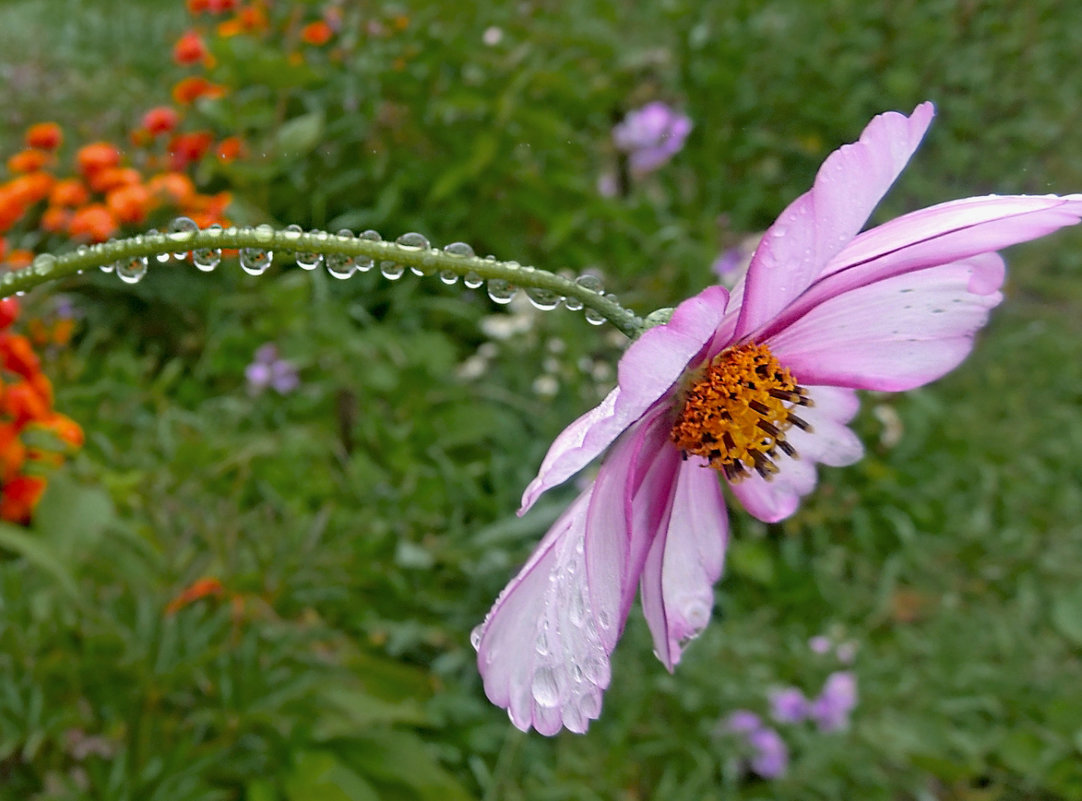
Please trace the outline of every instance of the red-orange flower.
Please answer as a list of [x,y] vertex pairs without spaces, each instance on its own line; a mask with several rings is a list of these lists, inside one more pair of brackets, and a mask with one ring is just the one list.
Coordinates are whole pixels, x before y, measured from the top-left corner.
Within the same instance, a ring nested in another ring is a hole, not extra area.
[[169,202],[178,206],[186,204],[196,193],[195,187],[190,177],[181,172],[167,172],[154,175],[147,181],[147,188],[153,196],[163,202]]
[[170,167],[174,170],[183,170],[191,163],[199,160],[207,151],[213,142],[213,134],[208,131],[199,131],[180,134],[174,137],[169,144],[170,160]]
[[219,98],[225,95],[226,91],[225,87],[212,83],[201,76],[191,76],[176,83],[173,88],[172,95],[175,102],[180,105],[188,105],[203,96],[211,99]]
[[119,227],[117,222],[107,207],[102,204],[90,204],[76,211],[69,224],[68,233],[74,238],[92,242],[103,242],[116,233]]
[[244,150],[243,142],[239,137],[234,136],[223,139],[218,145],[217,150],[217,155],[220,160],[224,162],[229,162],[234,160],[240,156]]
[[106,193],[113,189],[122,186],[139,183],[142,175],[135,169],[130,167],[111,167],[96,171],[88,177],[88,182],[93,190],[100,193]]
[[91,174],[103,169],[117,166],[120,161],[120,154],[115,146],[107,142],[96,142],[84,146],[76,152],[76,162],[80,171],[85,175]]
[[56,180],[53,175],[43,172],[34,172],[17,176],[8,183],[6,188],[11,194],[11,199],[16,203],[26,208],[48,196]]
[[32,251],[24,249],[13,249],[5,256],[5,264],[9,269],[14,270],[25,268],[33,262],[34,254]]
[[13,173],[28,173],[40,170],[55,161],[55,156],[43,150],[30,148],[20,151],[12,155],[7,162],[8,169]]
[[219,596],[225,591],[222,584],[217,578],[200,578],[176,595],[166,606],[165,613],[171,615],[194,602],[209,596]]
[[150,208],[152,198],[150,193],[146,187],[138,183],[133,183],[120,186],[108,192],[105,199],[106,205],[113,215],[120,223],[133,224],[142,223],[146,218]]
[[310,45],[317,46],[321,46],[327,43],[333,35],[333,31],[329,25],[324,21],[320,20],[305,25],[301,32],[301,37],[304,42]]
[[0,518],[14,522],[23,523],[29,522],[32,513],[44,492],[46,484],[44,479],[40,477],[19,475],[4,484],[0,496]]
[[43,122],[32,126],[26,131],[25,142],[28,147],[46,150],[55,150],[62,143],[62,133],[59,125],[54,122]]
[[72,211],[68,208],[54,206],[50,206],[43,213],[39,225],[42,230],[52,233],[58,233],[66,230],[72,216]]
[[158,106],[147,111],[142,118],[142,128],[152,136],[157,136],[170,132],[176,128],[179,120],[179,114],[175,109],[169,106]]
[[65,415],[55,412],[41,420],[41,424],[48,429],[62,441],[73,448],[81,448],[85,441],[85,435],[80,425]]
[[0,483],[6,483],[15,477],[24,464],[26,457],[26,451],[25,447],[19,438],[19,432],[11,422],[2,422],[0,426]]
[[74,207],[86,204],[89,200],[89,192],[83,183],[76,178],[58,180],[54,185],[49,196],[49,203],[53,206]]
[[[8,328],[17,318],[19,310],[18,301],[14,298],[5,298],[0,300],[0,332]],[[4,249],[0,247],[0,259],[4,258]]]
[[173,58],[176,63],[182,65],[192,65],[202,61],[210,54],[201,36],[196,31],[188,31],[182,35],[173,47]]

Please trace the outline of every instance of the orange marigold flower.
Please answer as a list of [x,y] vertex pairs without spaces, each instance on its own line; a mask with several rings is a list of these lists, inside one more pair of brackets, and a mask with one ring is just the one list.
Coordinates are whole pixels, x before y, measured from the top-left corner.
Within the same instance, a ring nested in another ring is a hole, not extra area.
[[176,63],[182,65],[192,65],[204,60],[210,54],[201,36],[195,31],[190,30],[184,33],[175,44],[173,50],[173,58]]
[[176,83],[172,90],[173,99],[179,105],[188,105],[203,96],[211,99],[219,98],[225,95],[226,91],[225,87],[215,84],[200,76],[191,76]]
[[72,211],[67,208],[55,206],[50,206],[43,213],[39,225],[42,230],[52,233],[58,233],[66,230],[72,215]]
[[26,381],[18,381],[7,386],[3,399],[3,406],[5,411],[10,417],[16,427],[21,429],[28,423],[42,418],[49,414],[50,410],[48,400],[33,385]]
[[13,173],[30,173],[40,170],[55,161],[55,157],[51,153],[38,149],[25,149],[11,156],[7,162],[8,169]]
[[207,151],[213,143],[213,134],[208,131],[200,131],[181,134],[174,136],[169,145],[170,165],[173,170],[183,170],[191,163],[199,160]]
[[186,5],[188,12],[194,16],[196,16],[208,10],[209,6],[209,0],[186,0]]
[[18,301],[14,298],[5,298],[0,300],[0,331],[7,328],[17,319],[19,310]]
[[28,207],[47,197],[56,181],[55,177],[49,173],[41,172],[33,172],[17,176],[7,184],[7,188],[12,194],[13,200],[24,207]]
[[150,193],[146,187],[137,183],[123,185],[111,190],[107,194],[105,200],[106,206],[120,223],[131,224],[141,223],[145,220],[150,209],[152,198]]
[[78,178],[61,179],[55,183],[50,193],[49,200],[50,205],[72,207],[86,204],[89,200],[89,193],[86,187]]
[[7,255],[5,259],[5,265],[12,270],[16,270],[24,268],[28,266],[32,263],[34,256],[32,251],[25,249],[13,249]]
[[301,32],[301,37],[304,42],[310,45],[317,46],[321,46],[327,43],[333,35],[333,29],[323,20],[310,23],[304,26]]
[[76,152],[76,162],[79,169],[85,176],[107,168],[116,167],[120,161],[120,153],[116,147],[108,142],[96,142],[84,146]]
[[208,9],[211,13],[218,14],[235,10],[237,5],[237,0],[209,0],[208,5]]
[[83,430],[79,424],[65,415],[54,412],[40,422],[44,427],[50,430],[62,441],[74,449],[81,448],[85,441],[85,436]]
[[194,602],[209,596],[219,596],[225,591],[222,584],[217,578],[200,578],[176,595],[166,606],[165,613],[171,615]]
[[103,242],[116,233],[119,227],[117,222],[107,207],[103,204],[90,204],[79,209],[75,212],[69,224],[68,231],[69,235],[75,238],[91,242]]
[[169,106],[158,106],[147,111],[142,118],[142,126],[150,135],[155,136],[170,132],[176,128],[179,120],[179,114],[175,109]]
[[0,186],[0,232],[7,231],[22,217],[26,210],[26,205],[18,196],[9,184]]
[[45,489],[46,483],[43,478],[35,476],[24,476],[20,475],[5,483],[0,494],[0,518],[17,523],[28,523],[31,516]]
[[0,423],[0,482],[5,484],[16,476],[26,460],[26,448],[19,437],[19,433],[15,426],[9,422]]
[[0,334],[0,362],[5,370],[28,380],[40,373],[40,362],[28,339],[21,335],[4,332]]
[[218,144],[217,151],[218,158],[224,162],[230,162],[241,156],[244,151],[244,147],[243,143],[239,137],[233,136],[224,139]]
[[93,190],[100,193],[106,193],[118,187],[139,183],[141,179],[139,171],[130,167],[112,167],[99,170],[88,177],[88,182]]
[[147,188],[153,196],[163,202],[167,202],[179,206],[186,204],[195,194],[195,187],[190,177],[180,172],[164,172],[152,176],[147,183]]
[[60,126],[54,122],[43,122],[32,126],[26,131],[25,140],[28,147],[46,150],[55,150],[62,143],[62,132]]

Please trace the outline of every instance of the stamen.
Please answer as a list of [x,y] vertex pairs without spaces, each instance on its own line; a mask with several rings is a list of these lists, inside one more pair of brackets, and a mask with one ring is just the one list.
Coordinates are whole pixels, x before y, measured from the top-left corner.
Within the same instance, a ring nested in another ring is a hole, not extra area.
[[773,460],[784,457],[798,458],[797,450],[786,439],[784,431],[793,426],[809,432],[812,426],[790,411],[795,408],[812,406],[812,402],[805,388],[796,383],[788,369],[783,367],[766,346],[752,343],[725,350],[694,374],[679,398],[678,413],[670,437],[683,454],[697,454],[734,483],[756,474],[769,481],[781,469]]

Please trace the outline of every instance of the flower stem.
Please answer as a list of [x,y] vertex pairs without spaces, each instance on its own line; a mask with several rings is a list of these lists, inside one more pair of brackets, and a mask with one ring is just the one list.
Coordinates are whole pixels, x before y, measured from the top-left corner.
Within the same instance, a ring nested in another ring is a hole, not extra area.
[[554,273],[512,262],[504,262],[472,256],[457,255],[434,248],[419,248],[395,243],[328,234],[281,230],[263,225],[256,228],[205,229],[192,231],[147,234],[83,247],[63,255],[41,254],[27,268],[5,274],[0,279],[0,297],[23,293],[47,282],[125,260],[147,258],[157,269],[154,257],[163,254],[204,249],[233,249],[254,248],[266,251],[307,252],[393,262],[426,274],[452,273],[462,278],[471,274],[482,280],[503,280],[515,287],[546,290],[565,298],[573,298],[608,321],[631,339],[637,338],[646,327],[644,320],[622,306],[613,298]]

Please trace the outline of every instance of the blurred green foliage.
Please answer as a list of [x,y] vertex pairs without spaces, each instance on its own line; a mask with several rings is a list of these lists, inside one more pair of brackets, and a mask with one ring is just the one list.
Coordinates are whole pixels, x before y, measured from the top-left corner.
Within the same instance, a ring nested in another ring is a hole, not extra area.
[[[467,634],[574,490],[564,489],[521,521],[512,513],[550,438],[610,386],[619,343],[573,314],[518,311],[524,331],[489,343],[484,318],[509,315],[479,294],[409,277],[393,285],[370,273],[345,283],[291,269],[255,280],[225,267],[212,276],[163,267],[134,289],[91,276],[66,286],[86,318],[81,337],[49,362],[60,408],[86,427],[87,448],[51,485],[32,530],[0,528],[0,798],[23,799],[672,799],[1082,799],[1082,419],[1079,233],[1071,232],[1012,253],[1010,294],[970,361],[946,381],[903,397],[869,397],[859,424],[869,456],[854,468],[825,472],[818,492],[794,518],[771,528],[734,514],[735,535],[715,621],[671,677],[651,658],[647,630],[634,616],[618,652],[603,715],[587,736],[523,737],[483,698]],[[251,159],[202,167],[206,184],[233,188],[245,220],[417,232],[549,268],[594,269],[639,312],[671,303],[711,282],[710,261],[738,233],[760,230],[809,183],[820,160],[881,110],[936,100],[940,119],[881,214],[984,191],[1066,192],[1082,187],[1079,36],[1056,1],[1013,2],[588,2],[544,3],[344,3],[340,60],[316,53],[301,65],[253,39],[217,40],[215,76],[238,88],[228,101],[199,106],[200,121],[248,140]],[[121,139],[146,107],[163,102],[178,73],[166,54],[187,23],[180,4],[10,0],[0,7],[0,67],[9,91],[0,143],[16,142],[25,123],[54,117],[87,138]],[[768,784],[746,778],[716,722],[737,706],[766,712],[766,691],[781,684],[815,689],[833,665],[808,651],[807,638],[821,632],[856,642],[860,700],[851,730],[827,736],[799,726],[782,729],[793,755],[788,776]],[[598,177],[621,169],[609,132],[624,112],[656,97],[687,112],[696,128],[673,162],[610,199],[597,193]],[[287,395],[248,393],[243,369],[266,341],[300,368],[301,388]],[[216,577],[224,588],[169,615],[168,602],[201,577]],[[472,379],[460,367],[482,350],[486,371]],[[536,382],[542,373],[556,379],[554,397]]]

